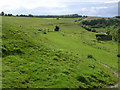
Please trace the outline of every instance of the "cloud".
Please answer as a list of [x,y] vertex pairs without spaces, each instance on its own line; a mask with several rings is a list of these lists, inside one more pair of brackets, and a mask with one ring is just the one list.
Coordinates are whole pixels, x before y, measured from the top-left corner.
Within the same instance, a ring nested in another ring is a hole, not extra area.
[[87,8],[83,8],[80,10],[84,11],[88,11]]
[[41,15],[46,14],[44,15],[50,14],[48,15],[53,14],[75,14],[75,13],[83,15],[105,16],[112,16],[117,15],[117,3],[114,3],[119,1],[117,0],[3,0],[1,3],[0,7],[0,11],[4,11],[6,13],[11,13],[15,15],[18,14],[31,14],[29,13],[36,15]]
[[106,1],[103,3],[118,3],[120,1],[118,0],[113,0],[115,1],[112,0],[110,1]]
[[13,9],[17,9],[23,7],[24,8],[31,9],[39,7],[66,7],[66,5],[61,3],[60,0],[3,0],[0,4],[1,4],[0,7],[0,9],[7,10],[5,9],[10,9],[8,10]]
[[83,3],[87,2],[85,3],[90,2],[88,3],[93,2],[91,3],[95,2],[99,2],[97,3],[101,2],[108,3],[118,2],[118,0],[3,0],[0,2],[1,6],[0,4],[0,10],[3,10],[10,9],[8,10],[13,9],[17,9],[23,7],[24,8],[31,9],[39,7],[67,7],[67,3],[80,3],[85,2]]
[[101,7],[90,7],[93,9],[102,9],[107,8],[109,7],[103,6]]

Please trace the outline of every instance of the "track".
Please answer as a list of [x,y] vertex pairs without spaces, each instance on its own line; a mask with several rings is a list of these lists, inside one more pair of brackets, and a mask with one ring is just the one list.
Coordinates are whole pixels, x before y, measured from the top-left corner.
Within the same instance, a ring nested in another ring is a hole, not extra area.
[[120,71],[119,73],[113,69],[106,65],[100,62],[98,62],[98,63],[107,68],[108,68],[113,71],[113,72],[119,79],[117,83],[113,85],[110,85],[104,88],[111,88],[118,87],[120,82]]

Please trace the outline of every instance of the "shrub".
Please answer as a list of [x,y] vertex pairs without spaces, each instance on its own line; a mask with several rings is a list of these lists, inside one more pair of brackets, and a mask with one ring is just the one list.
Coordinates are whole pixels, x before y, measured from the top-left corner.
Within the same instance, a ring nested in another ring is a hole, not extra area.
[[53,59],[54,60],[58,61],[60,59],[56,56],[54,56]]
[[92,32],[96,32],[96,30],[94,29],[92,29]]
[[91,31],[91,29],[90,28],[86,28],[86,30]]
[[56,26],[55,29],[55,31],[59,31],[59,26]]
[[76,22],[77,22],[77,20],[73,21]]
[[59,20],[59,17],[57,17],[56,20]]
[[48,34],[45,32],[43,32],[43,34]]
[[9,49],[4,46],[2,48],[2,56],[5,57],[5,56],[18,54],[23,54],[23,50],[22,52],[21,48],[17,48]]
[[106,33],[108,36],[110,33],[109,29]]
[[88,58],[93,58],[93,55],[88,55]]
[[116,56],[120,58],[120,54],[119,54]]
[[97,40],[100,41],[101,39],[100,35],[99,37],[98,35]]
[[86,77],[87,76],[82,75],[78,75],[77,78],[78,81],[82,82],[87,84],[89,82]]

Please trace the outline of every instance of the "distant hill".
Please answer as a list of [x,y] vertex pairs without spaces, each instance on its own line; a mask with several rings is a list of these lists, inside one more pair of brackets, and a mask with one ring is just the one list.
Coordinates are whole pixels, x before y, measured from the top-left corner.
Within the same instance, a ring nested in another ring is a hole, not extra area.
[[[82,20],[93,20],[102,19],[104,17],[88,17],[84,19]],[[103,19],[107,19],[109,18],[105,18]]]

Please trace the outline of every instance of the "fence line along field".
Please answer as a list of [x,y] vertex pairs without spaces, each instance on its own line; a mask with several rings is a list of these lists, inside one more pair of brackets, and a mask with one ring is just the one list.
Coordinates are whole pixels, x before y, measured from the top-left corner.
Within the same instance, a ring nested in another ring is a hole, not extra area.
[[[2,47],[2,87],[5,88],[98,88],[107,87],[116,84],[118,81],[118,77],[114,74],[113,69],[118,72],[118,56],[119,58],[118,50],[118,46],[117,39],[114,35],[116,34],[113,32],[118,30],[114,27],[117,27],[117,22],[113,25],[109,24],[107,28],[101,27],[96,27],[96,24],[90,26],[85,20],[81,20],[85,18],[66,18],[52,19],[29,17],[11,17],[7,16],[7,17],[3,16],[2,19],[2,42],[3,40]],[[113,39],[111,40],[102,40],[96,38],[96,34],[102,32],[106,33],[108,30],[110,31]],[[103,66],[102,64],[112,68],[112,70]],[[109,18],[105,21],[109,22]],[[90,30],[85,28],[92,28]],[[94,32],[91,30],[95,29]]]

